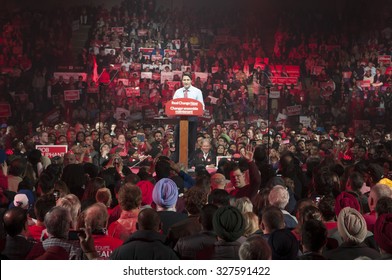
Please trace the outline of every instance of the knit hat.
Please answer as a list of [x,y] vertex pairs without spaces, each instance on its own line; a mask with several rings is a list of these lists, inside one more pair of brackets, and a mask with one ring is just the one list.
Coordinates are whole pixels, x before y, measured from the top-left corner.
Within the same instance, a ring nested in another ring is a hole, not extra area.
[[240,211],[236,207],[230,206],[225,206],[218,209],[215,213],[213,217],[213,227],[216,234],[221,238],[228,242],[235,241],[243,235],[245,227],[243,217]]
[[23,209],[27,210],[32,209],[33,206],[35,202],[34,196],[32,192],[32,191],[25,189],[21,189],[14,197],[13,202],[10,203],[9,208],[20,207]]
[[367,235],[367,230],[366,223],[362,215],[358,211],[354,209],[349,207],[344,207],[340,212],[338,216],[337,223],[338,231],[343,240],[349,242],[358,244],[364,241]]
[[290,230],[286,229],[278,229],[271,234],[268,239],[268,244],[270,245],[272,252],[272,260],[291,260],[296,259],[299,249],[299,245],[298,241],[294,235],[292,234]]
[[178,191],[177,186],[174,181],[168,178],[163,178],[156,183],[154,189],[153,188],[152,198],[156,205],[166,208],[168,208],[175,205],[177,201],[178,197]]
[[154,186],[150,181],[146,180],[140,180],[136,185],[141,189],[142,195],[142,205],[151,205],[152,201],[153,201],[152,196]]
[[350,207],[358,211],[360,211],[360,206],[359,202],[354,195],[351,194],[347,192],[342,192],[336,197],[335,204],[335,212],[336,216],[338,216],[341,210],[346,207]]
[[378,217],[378,218],[375,224],[374,230],[374,234],[375,240],[381,249],[390,254],[392,254],[392,213],[387,213],[389,214],[384,214]]

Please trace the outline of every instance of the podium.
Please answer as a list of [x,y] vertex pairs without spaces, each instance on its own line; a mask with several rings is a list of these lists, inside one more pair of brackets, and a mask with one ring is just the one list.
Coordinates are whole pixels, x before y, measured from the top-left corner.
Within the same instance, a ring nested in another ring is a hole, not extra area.
[[189,119],[198,116],[202,116],[204,112],[202,103],[194,99],[188,98],[180,98],[176,99],[173,99],[167,102],[165,106],[165,112],[167,116],[172,117],[179,117],[179,143],[176,143],[179,154],[179,162],[188,168],[188,152],[189,130]]

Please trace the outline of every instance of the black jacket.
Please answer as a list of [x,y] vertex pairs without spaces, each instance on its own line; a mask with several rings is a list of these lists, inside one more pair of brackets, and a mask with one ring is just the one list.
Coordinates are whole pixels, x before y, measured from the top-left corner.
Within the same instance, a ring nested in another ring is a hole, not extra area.
[[166,260],[173,259],[177,260],[178,258],[175,252],[169,247],[164,244],[165,240],[165,236],[155,231],[145,230],[140,230],[133,233],[127,241],[125,241],[123,245],[119,247],[114,251],[110,257],[110,259],[115,260]]
[[181,259],[197,259],[197,253],[208,247],[214,248],[213,247],[216,241],[217,243],[217,238],[216,234],[212,231],[202,231],[202,232],[192,235],[184,237],[179,239],[175,246],[175,250],[179,255]]

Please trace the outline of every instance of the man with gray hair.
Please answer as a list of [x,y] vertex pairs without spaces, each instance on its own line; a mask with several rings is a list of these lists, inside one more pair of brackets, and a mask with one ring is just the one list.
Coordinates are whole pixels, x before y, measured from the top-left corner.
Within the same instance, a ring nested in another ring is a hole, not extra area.
[[392,189],[386,185],[378,183],[371,188],[368,200],[368,203],[370,211],[369,213],[363,215],[367,225],[367,229],[372,232],[374,232],[374,226],[376,222],[377,218],[376,212],[375,210],[378,200],[383,197],[388,197],[392,198]]
[[219,173],[214,173],[216,174],[212,175],[210,180],[211,186],[211,191],[215,190],[216,189],[222,189],[224,190],[226,186],[226,179],[224,175]]
[[295,216],[292,215],[287,211],[285,209],[289,201],[289,194],[288,189],[281,185],[275,185],[271,190],[269,194],[268,198],[270,205],[274,206],[278,208],[282,211],[284,218],[286,228],[294,228],[297,226],[298,222]]
[[211,167],[215,167],[216,163],[216,155],[212,148],[211,143],[209,139],[203,139],[201,142],[201,148],[196,151],[192,157],[191,165],[195,167],[200,166]]
[[35,245],[26,259],[36,259],[42,255],[51,248],[56,247],[60,247],[69,255],[69,259],[73,260],[77,260],[82,259],[83,255],[79,242],[79,238],[76,236],[75,240],[69,240],[70,232],[71,216],[69,210],[65,208],[60,206],[56,206],[51,209],[45,216],[44,222],[46,227],[48,238],[42,241],[35,244]]
[[108,259],[114,250],[123,244],[122,240],[108,235],[107,228],[108,221],[108,217],[107,207],[102,203],[95,203],[85,210],[84,215],[85,228],[90,228],[93,236],[94,240],[95,249],[98,254],[100,259]]

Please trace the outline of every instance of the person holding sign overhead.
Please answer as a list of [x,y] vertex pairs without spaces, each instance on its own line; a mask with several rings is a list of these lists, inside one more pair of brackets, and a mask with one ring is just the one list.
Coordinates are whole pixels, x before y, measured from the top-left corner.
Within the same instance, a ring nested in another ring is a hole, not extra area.
[[[198,101],[202,104],[204,111],[205,107],[203,97],[201,90],[193,86],[192,85],[192,75],[188,72],[184,72],[182,76],[182,81],[183,87],[177,89],[173,96],[173,99],[182,98],[187,98],[194,99]],[[190,161],[194,152],[195,148],[195,143],[197,136],[197,125],[198,127],[197,117],[189,117],[189,127],[188,156],[188,160]],[[176,130],[176,160],[178,163],[179,153],[179,128],[177,125]]]

